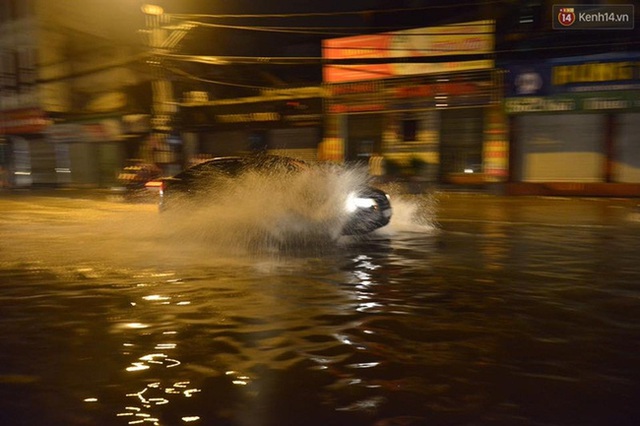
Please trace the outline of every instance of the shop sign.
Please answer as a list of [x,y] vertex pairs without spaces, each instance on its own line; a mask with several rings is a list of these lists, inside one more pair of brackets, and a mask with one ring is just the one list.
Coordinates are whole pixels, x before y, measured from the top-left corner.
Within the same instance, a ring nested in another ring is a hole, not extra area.
[[329,87],[329,92],[332,97],[336,97],[344,95],[348,95],[370,93],[376,93],[381,91],[381,85],[376,82],[369,81],[367,82],[360,82],[348,84],[338,85],[333,85]]
[[362,104],[337,104],[329,105],[327,109],[329,113],[339,114],[344,113],[350,113],[369,112],[382,111],[386,109],[385,103],[364,103]]
[[264,122],[277,122],[281,120],[280,114],[273,112],[255,112],[253,113],[220,114],[215,115],[216,122],[224,124],[235,123]]
[[94,142],[117,141],[121,139],[122,135],[122,128],[120,120],[116,119],[107,119],[99,121],[82,123],[65,123],[53,125],[48,128],[46,133],[50,141],[58,143],[87,142]]
[[276,127],[281,126],[294,126],[298,127],[319,125],[322,119],[321,110],[322,101],[319,97],[310,99],[302,99],[275,101],[268,101],[249,103],[236,103],[232,104],[190,107],[183,109],[185,126],[210,126],[214,125],[230,126],[258,124]]
[[635,110],[640,109],[640,94],[636,92],[620,91],[620,92],[581,93],[543,97],[517,97],[505,99],[505,113],[510,114],[531,113],[538,112],[542,113],[549,112],[564,112],[583,111],[581,112],[616,110]]
[[512,63],[507,65],[507,96],[540,96],[567,93],[575,93],[622,90],[640,90],[640,52],[616,53],[551,59],[538,63]]
[[[365,63],[353,65],[341,64],[328,64],[323,67],[324,82],[331,83],[382,79],[401,76],[452,72],[494,68],[493,60],[476,60],[441,62],[437,61],[429,62],[420,59],[432,56],[475,55],[490,54],[494,49],[494,21],[475,21],[442,26],[412,29],[379,34],[365,35],[324,40],[322,47],[324,60],[356,60],[361,61],[372,60],[370,64]],[[384,59],[389,59],[389,63],[384,63]],[[411,62],[411,58],[415,58],[415,62]]]
[[43,110],[36,108],[5,111],[0,111],[0,132],[4,134],[23,134],[40,133],[46,129],[51,123],[51,119],[50,121]]
[[429,97],[444,94],[451,96],[476,95],[480,92],[479,84],[475,82],[443,82],[441,83],[427,84],[397,87],[393,89],[393,96],[396,98]]

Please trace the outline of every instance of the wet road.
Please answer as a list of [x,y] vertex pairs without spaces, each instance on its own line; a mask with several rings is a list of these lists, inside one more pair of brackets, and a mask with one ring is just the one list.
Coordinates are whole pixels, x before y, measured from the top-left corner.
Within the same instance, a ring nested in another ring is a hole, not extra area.
[[130,204],[108,197],[60,192],[56,194],[0,194],[0,330],[4,344],[0,356],[0,424],[5,425],[515,425],[640,425],[640,229],[631,200],[512,198],[459,194],[397,200],[391,227],[369,241],[323,242],[284,250],[248,250],[220,231],[206,232],[207,217],[176,230],[148,204]]

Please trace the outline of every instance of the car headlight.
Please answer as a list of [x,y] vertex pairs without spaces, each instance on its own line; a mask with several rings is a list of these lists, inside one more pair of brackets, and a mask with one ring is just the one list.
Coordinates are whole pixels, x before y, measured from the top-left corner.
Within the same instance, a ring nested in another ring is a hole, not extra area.
[[376,201],[372,198],[368,197],[360,197],[355,193],[350,193],[347,198],[345,206],[347,212],[352,213],[359,209],[367,209],[375,207],[377,205]]

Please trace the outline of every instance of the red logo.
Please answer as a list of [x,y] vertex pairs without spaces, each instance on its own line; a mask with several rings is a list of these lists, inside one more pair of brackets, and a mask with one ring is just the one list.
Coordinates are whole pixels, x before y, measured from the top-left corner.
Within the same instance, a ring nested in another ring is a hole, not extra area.
[[574,8],[560,8],[557,18],[558,22],[563,26],[567,27],[573,25],[576,19]]

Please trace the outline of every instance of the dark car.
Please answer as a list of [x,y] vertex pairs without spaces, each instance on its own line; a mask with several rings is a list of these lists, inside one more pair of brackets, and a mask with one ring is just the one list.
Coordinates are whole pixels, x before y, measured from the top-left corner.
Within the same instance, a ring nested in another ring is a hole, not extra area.
[[[172,177],[158,179],[148,182],[146,188],[158,192],[160,211],[186,208],[192,210],[216,203],[228,202],[229,198],[244,196],[237,188],[242,185],[254,191],[254,195],[268,193],[262,202],[265,211],[272,206],[267,204],[279,203],[281,216],[293,217],[303,210],[308,217],[312,216],[317,223],[322,212],[332,211],[332,217],[339,218],[342,235],[361,235],[369,233],[388,224],[392,214],[392,210],[389,198],[386,193],[363,182],[355,181],[351,187],[341,184],[349,178],[342,179],[336,169],[288,157],[262,154],[253,156],[237,157],[218,157],[197,164]],[[342,188],[337,189],[321,182],[331,180]],[[296,199],[296,202],[283,202],[284,197],[288,200]],[[232,203],[232,209],[238,207]],[[299,183],[304,179],[304,184]]]

